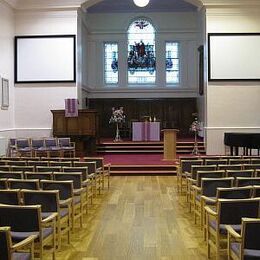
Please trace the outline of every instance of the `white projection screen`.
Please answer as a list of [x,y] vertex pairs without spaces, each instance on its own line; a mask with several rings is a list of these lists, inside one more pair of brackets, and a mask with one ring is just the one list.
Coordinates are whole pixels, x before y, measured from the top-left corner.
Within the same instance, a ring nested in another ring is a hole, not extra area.
[[66,82],[75,82],[76,78],[75,44],[75,35],[47,35],[42,36],[15,36],[15,83],[43,83]]
[[245,33],[229,34],[223,34],[213,33],[208,35],[209,59],[208,66],[209,74],[209,81],[229,81],[252,80],[260,80],[260,34],[256,33],[244,34]]

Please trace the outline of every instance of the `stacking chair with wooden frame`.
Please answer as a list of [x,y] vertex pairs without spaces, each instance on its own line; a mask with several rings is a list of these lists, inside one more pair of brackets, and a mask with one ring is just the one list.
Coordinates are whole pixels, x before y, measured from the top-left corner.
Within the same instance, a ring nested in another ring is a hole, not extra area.
[[232,187],[234,182],[234,178],[202,178],[201,180],[201,184],[200,189],[198,193],[195,197],[195,204],[194,202],[195,208],[194,213],[195,223],[197,215],[200,219],[200,223],[204,233],[204,239],[206,235],[206,228],[205,223],[206,225],[205,216],[205,206],[207,205],[211,206],[215,206],[217,198],[217,188],[222,187]]
[[25,160],[16,160],[18,161],[14,160],[10,160],[8,163],[9,166],[27,166],[27,161]]
[[218,165],[218,169],[221,170],[226,170],[224,171],[231,170],[241,170],[243,169],[243,165],[242,164],[238,164],[234,165],[236,164],[230,165],[231,164],[227,164],[223,165]]
[[195,184],[197,179],[197,172],[200,171],[215,171],[217,170],[217,166],[215,165],[192,165],[191,168],[191,173],[187,179],[187,188],[186,193],[187,201],[189,204],[189,208],[191,212],[191,199],[192,201],[191,192],[191,186]]
[[36,238],[36,236],[32,235],[21,241],[19,243],[13,244],[11,234],[11,228],[9,227],[0,227],[0,243],[1,247],[0,254],[0,259],[5,260],[14,260],[29,259],[33,260],[34,258],[34,241]]
[[23,199],[23,204],[26,205],[41,205],[42,209],[42,218],[45,218],[50,216],[53,212],[57,212],[57,234],[58,248],[60,248],[62,235],[65,234],[67,237],[68,243],[70,243],[70,234],[72,226],[72,222],[70,208],[60,208],[59,191],[57,190],[44,190],[39,191],[25,190],[21,190],[21,196]]
[[49,167],[55,166],[60,167],[71,167],[72,165],[71,161],[49,161]]
[[40,189],[39,180],[37,179],[24,179],[20,180],[14,179],[8,179],[7,182],[9,188],[12,189],[25,189],[34,190],[38,190]]
[[19,172],[23,172],[28,171],[26,172],[30,171],[33,172],[35,170],[34,167],[35,166],[24,166],[12,165],[14,166],[10,166],[10,171]]
[[[217,260],[220,259],[220,254],[223,248],[226,252],[227,246],[227,234],[226,225],[231,225],[235,231],[240,232],[241,230],[241,219],[244,217],[255,218],[259,218],[259,212],[260,198],[253,198],[249,199],[218,199],[217,204],[216,211],[207,206],[205,208],[206,212],[207,234],[207,247],[208,259],[210,256],[212,246],[215,249],[216,253]],[[224,248],[222,247],[224,243]]]
[[249,159],[241,158],[239,159],[229,159],[229,163],[230,165],[243,164],[241,165],[246,164],[251,164],[251,160],[248,158]]
[[101,170],[97,171],[97,165],[96,161],[87,161],[85,162],[74,162],[74,167],[80,167],[78,168],[87,167],[88,169],[87,177],[90,181],[91,187],[91,192],[93,196],[96,196],[97,192],[98,189],[100,195],[101,191]]
[[105,164],[104,159],[103,157],[84,157],[84,161],[86,162],[90,162],[92,161],[96,162],[96,172],[98,175],[102,175],[100,176],[101,178],[102,188],[104,191],[105,185],[105,179],[107,179],[107,187],[109,190],[110,184],[110,170],[111,164],[109,163]]
[[31,145],[33,150],[33,153],[34,157],[43,156],[48,156],[48,148],[45,147],[45,145],[44,138],[38,139],[34,139],[34,137],[31,141]]
[[1,204],[16,205],[20,205],[21,201],[20,190],[18,189],[7,189],[5,190],[0,190],[0,202]]
[[257,158],[251,158],[251,164],[259,164],[260,166],[260,158],[259,157]]
[[218,168],[218,165],[224,165],[228,164],[228,160],[226,159],[206,159],[205,161],[205,165],[216,165]]
[[80,218],[80,227],[84,226],[83,225],[83,213],[84,207],[86,210],[86,214],[87,212],[87,202],[86,197],[87,197],[86,193],[86,189],[82,187],[82,173],[54,173],[53,176],[54,176],[54,180],[59,181],[63,181],[72,180],[73,182],[73,198],[72,205],[73,223],[72,225],[74,229],[76,219]]
[[50,247],[50,251],[52,252],[52,258],[55,259],[56,251],[56,223],[57,213],[53,213],[48,217],[42,220],[41,213],[41,205],[28,206],[24,206],[8,205],[0,204],[0,226],[10,226],[12,231],[11,235],[14,242],[19,242],[29,237],[32,235],[36,236],[35,243],[35,252],[39,254],[39,258],[43,260],[43,253],[46,246]]
[[190,177],[191,173],[191,166],[194,165],[201,165],[203,164],[203,160],[195,159],[197,160],[191,159],[181,159],[179,168],[177,172],[177,186],[178,192],[182,193],[183,188],[186,187],[187,183],[187,178]]
[[71,224],[72,222],[72,229],[74,229],[75,225],[74,223],[76,219],[81,217],[81,212],[79,208],[80,203],[76,205],[73,201],[74,198],[73,193],[73,181],[71,180],[65,181],[45,180],[41,180],[40,182],[42,190],[59,190],[60,206],[62,208],[68,208],[72,214],[71,215],[72,219]]
[[86,196],[87,204],[93,204],[93,196],[94,194],[92,184],[92,180],[93,179],[89,178],[88,171],[88,167],[63,167],[63,172],[67,172],[71,173],[75,172],[77,173],[81,172],[82,174],[82,182],[83,188],[87,189],[86,190]]
[[260,259],[260,245],[259,241],[260,227],[260,219],[246,218],[242,218],[242,222],[241,233],[235,232],[237,231],[232,228],[232,226],[228,226],[226,227],[228,232],[228,258],[229,260],[252,259]]
[[22,156],[26,156],[33,157],[33,150],[31,146],[30,139],[28,138],[19,138],[17,139],[16,140],[16,149],[15,147],[18,156],[20,157]]
[[255,172],[255,177],[260,177],[260,169],[256,169]]
[[256,184],[254,187],[253,185],[253,190],[252,197],[260,197],[260,185],[257,186]]
[[260,170],[260,164],[246,164],[248,165],[243,165],[243,167],[245,170],[249,169],[250,170],[254,170],[256,172],[258,170]]
[[62,171],[62,167],[60,166],[36,166],[36,171],[39,172],[53,172],[51,173],[56,172],[60,172]]
[[54,156],[62,157],[62,150],[60,146],[58,145],[57,138],[49,137],[51,138],[45,138],[44,141],[44,145],[47,150],[47,157],[51,157],[54,153],[56,155]]
[[10,166],[8,165],[0,165],[0,171],[5,171],[6,172],[10,171]]
[[30,161],[27,161],[28,166],[34,166],[36,170],[36,166],[49,166],[48,163],[48,161],[34,161],[28,160]]
[[61,148],[62,152],[62,156],[65,157],[67,153],[70,157],[75,157],[75,142],[71,142],[70,137],[64,137],[62,138],[58,138],[58,144]]

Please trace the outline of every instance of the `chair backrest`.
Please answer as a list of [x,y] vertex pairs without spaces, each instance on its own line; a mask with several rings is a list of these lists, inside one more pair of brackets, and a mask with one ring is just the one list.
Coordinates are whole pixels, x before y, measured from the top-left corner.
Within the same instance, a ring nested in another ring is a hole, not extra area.
[[201,183],[201,194],[208,197],[216,197],[217,188],[220,187],[227,187],[225,188],[231,187],[233,186],[234,178],[215,178],[217,179],[211,178],[202,178]]
[[215,171],[217,170],[217,166],[215,165],[192,165],[191,168],[191,172],[192,176],[191,177],[192,179],[196,179],[197,177],[197,172],[200,171]]
[[0,204],[0,226],[10,226],[12,231],[15,232],[39,232],[41,229],[41,206],[39,205],[28,206],[8,205]]
[[222,171],[219,170],[215,171],[198,171],[197,174],[196,184],[199,188],[201,185],[201,179],[204,178],[221,178],[225,177],[225,171],[221,170]]
[[252,195],[253,191],[253,187],[251,186],[247,186],[243,187],[239,187],[223,188],[217,188],[217,198],[228,199],[243,199],[250,198]]
[[242,218],[243,217],[258,218],[259,216],[259,212],[260,198],[251,198],[249,199],[233,199],[235,200],[227,199],[220,199],[217,201],[218,223],[221,224],[241,224]]
[[44,139],[45,147],[49,147],[47,148],[52,147],[57,147],[58,146],[57,139],[55,138],[46,138]]
[[7,178],[1,178],[0,181],[0,189],[7,189],[8,188],[7,183]]
[[31,161],[31,160],[27,162],[28,164],[28,166],[36,166],[34,167],[39,166],[48,166],[48,161]]
[[23,172],[0,172],[0,178],[6,178],[19,179],[23,179]]
[[96,173],[97,169],[98,169],[96,161],[89,161],[87,162],[74,162],[74,167],[80,167],[78,168],[87,167],[88,169],[88,174],[91,174]]
[[242,166],[244,167],[242,168],[247,169],[251,169],[257,171],[255,170],[260,170],[260,164],[247,164]]
[[31,145],[32,147],[38,149],[36,148],[44,147],[44,139],[32,139],[31,141]]
[[[256,219],[242,218],[242,232],[241,230],[242,240],[241,246],[242,256],[246,255],[244,249],[249,250],[259,250],[258,254],[259,252],[260,254],[260,245],[259,241],[260,227],[260,219]],[[255,258],[253,259],[259,259],[259,253],[258,256]]]
[[41,180],[40,182],[42,190],[59,190],[59,196],[61,200],[65,200],[73,197],[73,182],[72,180],[66,181],[59,181],[45,180]]
[[0,165],[0,171],[5,171],[6,172],[10,171],[10,166],[8,165]]
[[78,173],[81,172],[82,174],[82,179],[85,180],[87,179],[88,175],[88,167],[63,167],[62,170],[63,168],[63,172],[70,172],[70,173],[74,172]]
[[62,170],[62,167],[60,166],[36,166],[36,171],[39,172],[58,172]]
[[260,166],[260,158],[252,158],[251,160],[251,164],[259,164]]
[[21,199],[19,189],[15,189],[11,190],[5,189],[7,190],[0,190],[0,203],[4,204],[15,205],[19,205],[21,201]]
[[102,157],[85,157],[82,159],[86,162],[96,162],[96,169],[100,169],[101,167],[103,170],[104,164],[104,158]]
[[14,161],[10,161],[9,160],[8,165],[12,166],[10,165],[15,166],[26,166],[27,164],[27,162],[26,161],[22,161],[20,160],[16,161],[12,160]]
[[29,138],[23,138],[19,139],[16,139],[16,147],[19,149],[30,147],[31,147],[30,140]]
[[218,169],[221,170],[241,170],[242,168],[242,164],[238,164],[234,165],[234,164],[232,165],[228,164],[226,165],[218,165]]
[[73,181],[73,187],[74,189],[78,189],[82,188],[82,174],[81,172],[77,173],[71,173],[65,172],[67,173],[53,173],[54,179],[55,180],[60,181],[58,180],[62,181],[71,180]]
[[236,180],[236,186],[239,187],[245,186],[256,185],[260,185],[260,177],[237,177]]
[[192,165],[201,165],[203,164],[203,160],[198,160],[198,159],[196,160],[181,160],[180,163],[181,171],[182,173],[187,172],[189,172],[190,174],[191,170]]
[[228,160],[226,159],[206,159],[205,161],[205,165],[218,165],[216,166],[220,165],[224,165],[228,163]]
[[231,165],[233,165],[236,164],[234,165],[239,164],[250,164],[251,162],[251,160],[249,159],[245,159],[241,158],[239,159],[229,159],[229,164]]
[[46,180],[51,180],[53,179],[53,175],[52,172],[25,172],[24,175],[26,179],[31,179]]
[[33,172],[35,170],[34,167],[35,166],[18,166],[14,165],[16,166],[10,166],[10,170],[13,171],[18,172],[16,171],[20,172],[20,171],[22,172],[29,171]]
[[259,186],[255,185],[254,187],[253,185],[253,192],[252,197],[260,197],[260,184]]
[[58,138],[58,142],[59,146],[64,147],[70,147],[71,146],[71,142],[70,137],[65,137],[63,138]]
[[254,175],[254,170],[228,170],[226,171],[227,177],[235,177],[233,178],[240,177],[253,177]]
[[5,260],[11,260],[11,249],[12,243],[10,231],[10,227],[0,227],[0,243],[1,247],[0,252],[0,259]]
[[53,166],[65,167],[63,166],[68,167],[72,166],[72,165],[71,161],[61,161],[63,162],[59,161],[60,162],[56,161],[49,161],[49,165],[50,167]]
[[39,181],[38,179],[22,180],[12,179],[8,179],[7,182],[10,189],[24,189],[35,190],[39,190]]
[[42,209],[41,207],[42,212],[58,212],[59,210],[59,190],[45,190],[37,191],[25,190],[21,190],[21,197],[22,195],[24,205],[41,205]]
[[260,177],[260,169],[256,169],[255,171],[255,175],[256,177]]

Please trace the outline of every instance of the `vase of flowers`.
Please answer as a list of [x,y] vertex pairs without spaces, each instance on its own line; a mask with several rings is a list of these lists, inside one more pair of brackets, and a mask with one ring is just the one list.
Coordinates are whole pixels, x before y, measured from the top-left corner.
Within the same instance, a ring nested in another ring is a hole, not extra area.
[[199,155],[199,151],[198,147],[197,136],[199,130],[200,132],[201,128],[200,123],[197,118],[196,116],[195,118],[191,125],[190,129],[193,133],[194,131],[194,147],[192,153],[192,154],[197,155]]
[[112,114],[110,118],[109,123],[112,124],[110,123],[116,124],[116,133],[114,141],[116,142],[121,141],[119,126],[119,124],[125,122],[125,116],[124,112],[123,107],[121,107],[117,109],[114,106],[112,109]]

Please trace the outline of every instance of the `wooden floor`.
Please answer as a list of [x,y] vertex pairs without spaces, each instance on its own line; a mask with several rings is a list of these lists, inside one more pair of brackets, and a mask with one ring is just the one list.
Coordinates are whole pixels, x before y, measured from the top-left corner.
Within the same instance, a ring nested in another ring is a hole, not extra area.
[[111,189],[94,200],[95,206],[85,218],[83,229],[78,229],[73,233],[71,246],[63,243],[61,251],[57,253],[57,260],[76,260],[80,259],[87,260],[154,260],[168,260],[172,259],[183,260],[187,259],[198,260],[206,259],[206,245],[202,237],[202,233],[199,228],[194,226],[192,215],[188,213],[184,197],[177,196],[176,187],[176,177],[164,176],[160,177],[154,176],[134,176],[126,177],[115,176],[111,178]]

